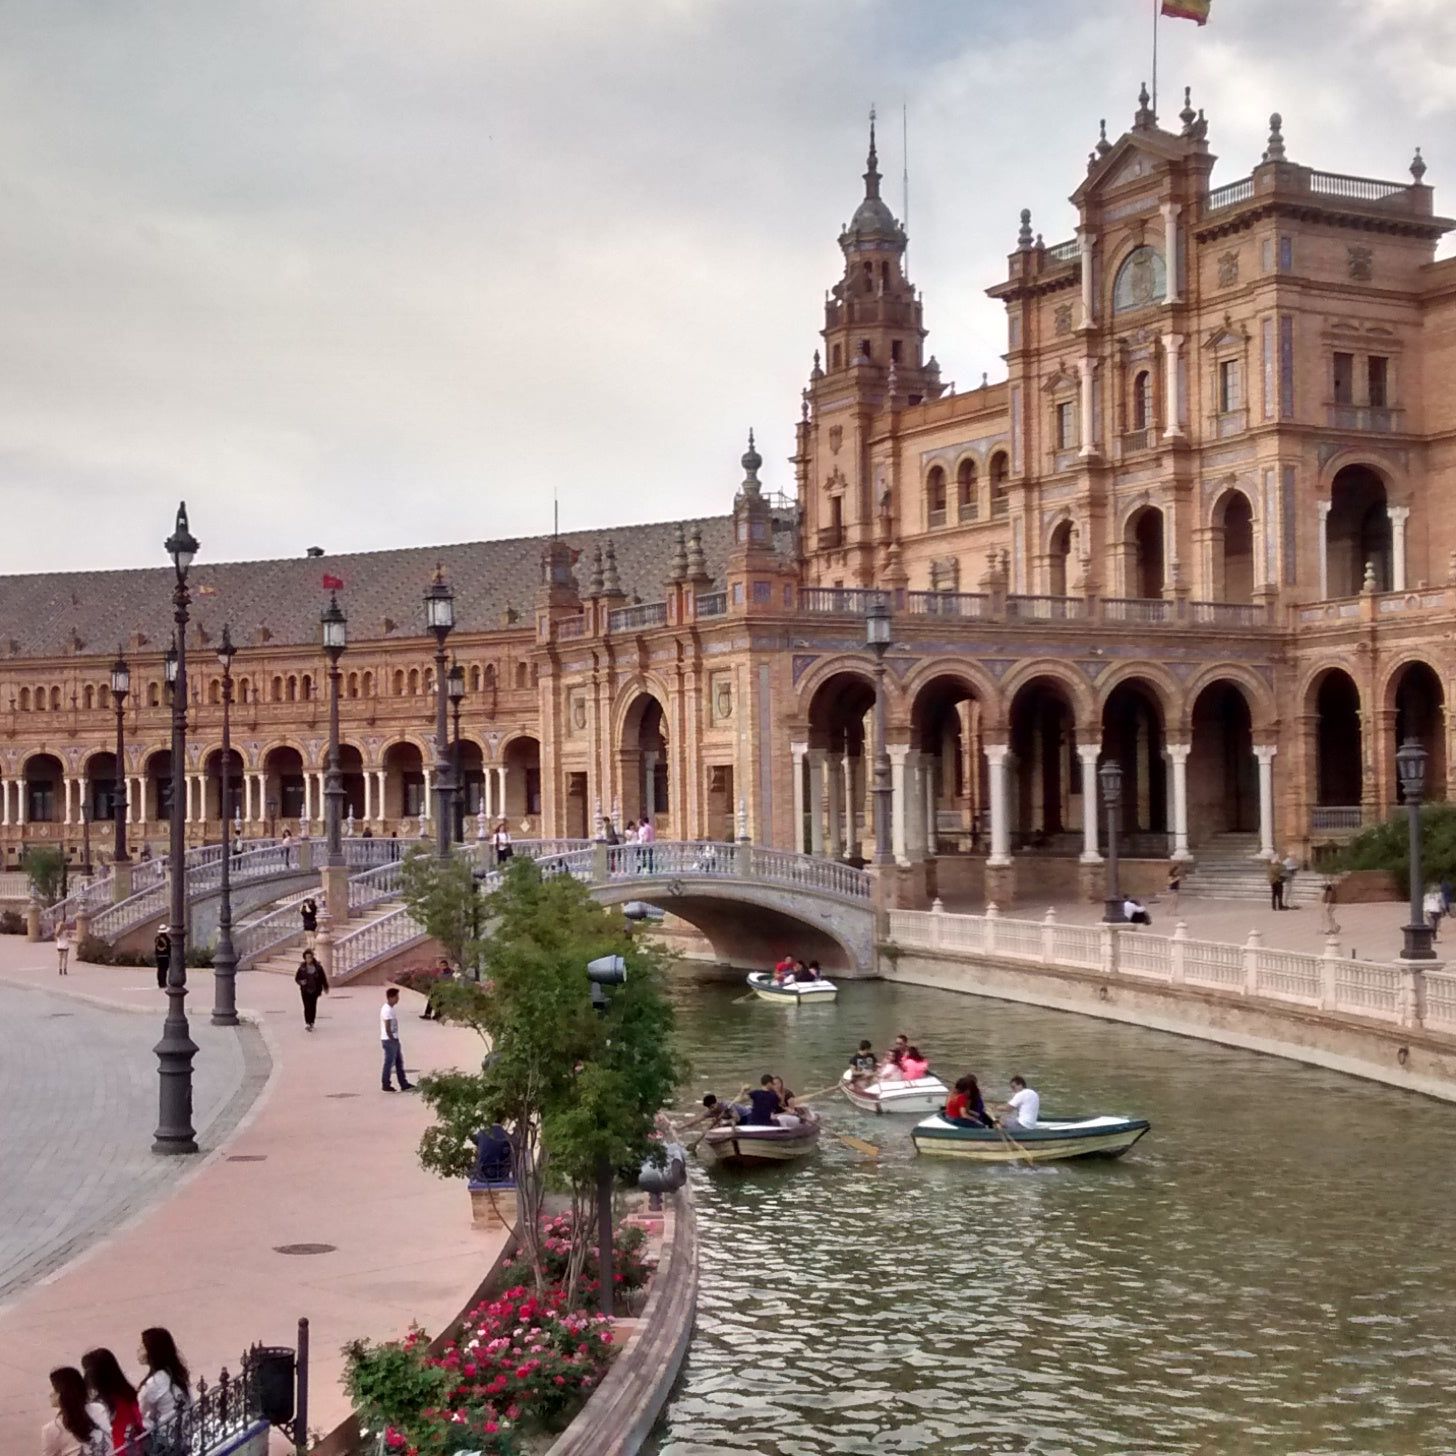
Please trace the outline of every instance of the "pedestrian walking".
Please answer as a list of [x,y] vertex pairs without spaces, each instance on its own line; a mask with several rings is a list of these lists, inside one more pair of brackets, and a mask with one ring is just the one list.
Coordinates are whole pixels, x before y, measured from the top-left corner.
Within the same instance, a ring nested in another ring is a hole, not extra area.
[[72,944],[72,930],[70,925],[63,922],[57,928],[55,938],[55,945],[58,957],[58,974],[63,976],[68,974],[68,959]]
[[292,835],[290,830],[286,828],[282,831],[280,845],[282,852],[283,864],[285,868],[292,868]]
[[641,821],[638,832],[639,843],[645,847],[642,855],[644,871],[650,874],[654,872],[655,866],[655,853],[651,846],[655,843],[656,833],[654,825],[645,814]]
[[1335,918],[1336,886],[1334,879],[1326,877],[1322,887],[1321,898],[1323,914],[1323,932],[1327,937],[1339,934],[1340,928]]
[[1280,860],[1276,857],[1269,862],[1267,873],[1270,892],[1272,910],[1281,910],[1285,909],[1284,898],[1284,868]]
[[407,1080],[399,1034],[398,1011],[399,989],[391,986],[386,992],[385,999],[380,1012],[380,1030],[383,1055],[382,1090],[392,1093],[395,1089],[390,1083],[391,1070],[397,1077],[399,1091],[413,1090],[413,1084]]
[[512,841],[509,829],[505,820],[501,819],[498,823],[492,837],[492,841],[498,865],[505,864],[513,858],[513,852]]
[[158,989],[166,989],[171,957],[171,938],[167,930],[160,930],[154,938],[154,955]]
[[1423,898],[1423,912],[1430,926],[1433,941],[1438,939],[1440,922],[1444,913],[1444,905],[1440,890],[1437,886],[1432,885],[1426,889]]
[[85,1379],[79,1370],[68,1366],[50,1371],[51,1403],[57,1414],[42,1430],[43,1456],[111,1456],[113,1449],[110,1431],[110,1416],[101,1401],[90,1401]]
[[300,913],[305,947],[311,952],[316,948],[316,938],[318,910],[316,902],[311,895],[302,900],[300,907]]
[[305,948],[303,957],[295,975],[295,980],[299,987],[303,1006],[305,1028],[309,1033],[314,1030],[317,1007],[320,995],[327,994],[330,988],[325,971],[316,958],[312,948]]
[[[448,959],[442,955],[437,960],[434,970],[435,983],[447,983],[454,980],[455,973]],[[425,1010],[421,1014],[421,1019],[434,1020],[439,1019],[432,988],[427,994]]]
[[1179,911],[1181,887],[1181,865],[1175,861],[1169,866],[1167,881],[1168,890],[1172,900],[1172,913],[1176,917]]

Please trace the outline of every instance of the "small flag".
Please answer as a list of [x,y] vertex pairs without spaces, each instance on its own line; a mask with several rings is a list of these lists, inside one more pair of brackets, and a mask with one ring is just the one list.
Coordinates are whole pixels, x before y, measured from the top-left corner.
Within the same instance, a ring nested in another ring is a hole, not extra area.
[[1208,22],[1211,0],[1161,0],[1161,14],[1168,17],[1194,20],[1201,26]]
[[322,577],[322,585],[324,589],[335,590],[343,589],[345,584],[342,578],[336,576],[326,572]]

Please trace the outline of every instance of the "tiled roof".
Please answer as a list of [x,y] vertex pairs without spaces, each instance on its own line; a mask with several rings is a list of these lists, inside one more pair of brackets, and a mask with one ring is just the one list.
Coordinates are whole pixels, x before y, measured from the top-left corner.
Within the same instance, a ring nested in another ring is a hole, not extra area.
[[[541,549],[548,537],[538,537],[213,565],[201,553],[189,573],[193,620],[214,643],[226,621],[238,646],[303,644],[317,640],[319,613],[328,600],[320,580],[327,571],[346,582],[339,598],[348,615],[351,642],[423,636],[423,596],[437,563],[443,566],[454,592],[457,630],[482,631],[503,628],[507,609],[514,607],[527,627],[539,583]],[[160,650],[171,638],[171,567],[0,576],[0,658],[110,654],[140,631],[148,645]],[[593,532],[563,533],[562,540],[581,553],[575,571],[582,592],[587,590],[593,547],[613,541],[623,591],[644,601],[661,601],[672,561],[677,522],[661,522]],[[732,517],[717,516],[682,521],[687,532],[699,527],[708,570],[719,583],[732,537]]]

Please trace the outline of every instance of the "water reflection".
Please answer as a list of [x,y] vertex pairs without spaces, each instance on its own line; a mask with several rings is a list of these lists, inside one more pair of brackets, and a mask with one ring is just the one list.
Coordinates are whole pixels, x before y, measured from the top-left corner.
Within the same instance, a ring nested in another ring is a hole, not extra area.
[[1456,1230],[1448,1188],[1456,1156],[1456,1108],[1281,1061],[1055,1012],[878,983],[847,988],[837,1006],[794,1009],[734,1001],[739,988],[681,984],[677,994],[696,1069],[692,1092],[734,1093],[742,1080],[775,1069],[801,1090],[832,1082],[861,1034],[883,1045],[902,1028],[934,1055],[940,1072],[974,1070],[999,1098],[1016,1070],[1040,1089],[1045,1112],[1124,1111],[1150,1116],[1154,1128],[1121,1163],[983,1168],[914,1158],[904,1118],[878,1118],[826,1100],[834,1125],[882,1146],[876,1163],[828,1140],[812,1165],[747,1176],[694,1172],[704,1249],[699,1328],[677,1393],[649,1449],[667,1456],[816,1456],[820,1453],[1302,1453],[1448,1453],[1456,1449],[1456,1271],[1449,1256]]

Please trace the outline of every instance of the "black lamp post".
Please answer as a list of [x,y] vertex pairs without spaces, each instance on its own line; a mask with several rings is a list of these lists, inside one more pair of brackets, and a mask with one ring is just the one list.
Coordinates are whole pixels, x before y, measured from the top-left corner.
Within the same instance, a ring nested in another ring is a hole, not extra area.
[[[599,1311],[608,1317],[613,1315],[613,1289],[614,1281],[613,1258],[612,1198],[614,1183],[614,1172],[610,1159],[602,1158],[598,1163],[598,1211]],[[608,988],[626,983],[626,963],[621,955],[608,955],[589,962],[586,967],[593,1007],[599,1015],[606,1016],[608,1009]]]
[[448,675],[448,696],[453,716],[452,769],[454,806],[452,832],[455,842],[463,843],[463,831],[465,807],[465,789],[461,764],[460,722],[462,705],[466,690],[464,667],[457,663],[451,666]]
[[[875,707],[874,711],[875,745],[873,799],[875,826],[875,859],[877,864],[888,865],[893,857],[891,816],[892,812],[892,793],[890,760],[886,740],[885,658],[891,641],[891,615],[888,601],[883,595],[876,595],[869,604],[866,615],[866,644],[874,655]],[[831,792],[837,792],[837,786],[831,785]]]
[[126,824],[128,794],[124,763],[124,704],[130,690],[129,664],[120,653],[111,668],[110,683],[116,718],[115,778],[113,789],[112,806],[114,821],[114,839],[113,864],[129,863]]
[[435,666],[436,700],[436,747],[435,770],[436,845],[439,856],[444,859],[450,852],[451,828],[451,800],[450,763],[448,751],[446,641],[454,625],[454,598],[444,575],[443,566],[439,566],[425,595],[426,623],[436,640]]
[[220,886],[219,930],[213,960],[214,1005],[211,1017],[212,1025],[238,1025],[235,999],[237,958],[232,939],[232,915],[230,881],[231,848],[230,759],[231,755],[230,712],[233,696],[232,662],[237,650],[230,636],[229,626],[225,623],[216,655],[222,667],[222,741],[220,775],[221,863]]
[[336,593],[331,591],[330,603],[321,615],[324,650],[329,662],[330,699],[329,706],[329,745],[324,797],[325,801],[328,867],[339,867],[345,864],[341,838],[344,794],[340,764],[339,717],[340,660],[347,646],[347,628],[346,615],[338,603]]
[[1119,883],[1118,842],[1119,834],[1118,818],[1122,792],[1122,768],[1114,759],[1109,758],[1104,760],[1098,772],[1107,818],[1106,894],[1103,923],[1120,924],[1126,921]]
[[199,546],[189,531],[185,503],[180,503],[173,532],[164,545],[176,569],[173,601],[176,635],[168,663],[168,678],[172,685],[172,800],[169,824],[170,924],[171,954],[166,986],[167,1008],[162,1037],[155,1049],[159,1065],[160,1099],[159,1123],[154,1136],[153,1152],[169,1155],[190,1154],[198,1151],[192,1120],[192,1065],[197,1049],[191,1038],[185,1009],[186,987],[185,945],[186,937],[185,828],[182,811],[185,792],[187,708],[186,652],[185,643],[190,598],[187,585],[187,572]]
[[1407,738],[1395,755],[1397,770],[1408,813],[1409,835],[1409,866],[1410,922],[1404,929],[1400,958],[1407,960],[1433,960],[1432,930],[1424,914],[1424,883],[1420,810],[1423,798],[1428,756],[1423,746],[1414,738]]

